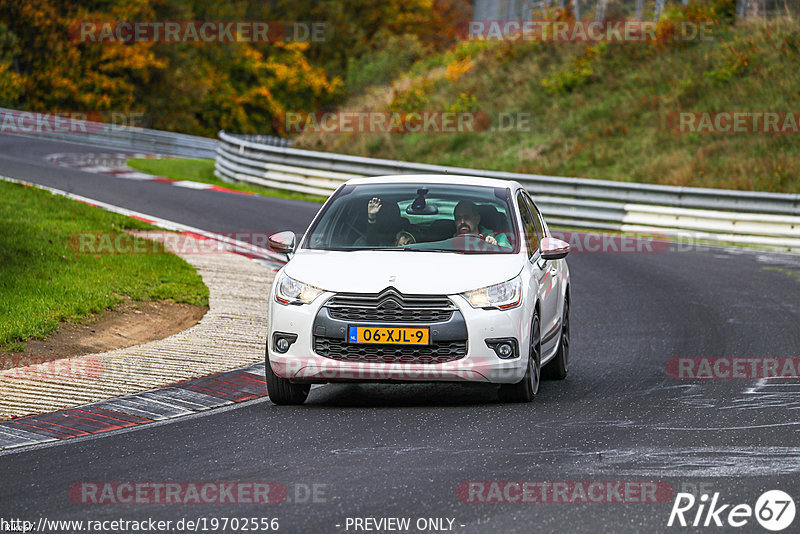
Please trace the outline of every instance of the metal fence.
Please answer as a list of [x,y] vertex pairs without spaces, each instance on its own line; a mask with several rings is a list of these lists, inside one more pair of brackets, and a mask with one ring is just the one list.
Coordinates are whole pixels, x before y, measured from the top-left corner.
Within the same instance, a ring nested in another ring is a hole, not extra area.
[[[126,126],[78,119],[74,116],[63,116],[27,111],[0,108],[0,133],[9,133],[40,138],[47,138],[114,149],[193,158],[216,158],[218,139],[131,126]],[[291,140],[275,136],[242,134],[236,137],[259,144],[283,147],[291,146]]]
[[516,180],[527,188],[551,223],[564,226],[638,232],[654,232],[684,236],[694,239],[748,244],[800,251],[800,195],[683,187],[537,175],[452,167],[369,158],[265,145],[234,136],[222,131],[214,171],[220,179],[252,183],[273,188],[327,196],[345,181],[353,177],[398,174],[450,174]]
[[[115,149],[194,158],[215,158],[218,141],[215,139],[150,129],[71,119],[63,120],[52,115],[0,108],[0,113],[4,117],[2,133],[12,133],[40,138],[48,138]],[[6,124],[14,124],[13,130],[5,128]],[[59,128],[59,124],[63,124],[64,128]]]

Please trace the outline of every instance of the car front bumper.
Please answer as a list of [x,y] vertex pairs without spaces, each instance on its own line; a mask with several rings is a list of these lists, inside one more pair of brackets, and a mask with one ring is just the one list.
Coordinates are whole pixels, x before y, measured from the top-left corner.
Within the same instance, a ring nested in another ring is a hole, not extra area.
[[[319,355],[314,350],[314,323],[325,303],[334,294],[326,292],[312,303],[303,305],[283,305],[276,302],[271,293],[269,309],[270,324],[267,349],[272,370],[279,377],[299,382],[403,382],[458,381],[493,383],[517,383],[524,377],[527,365],[527,342],[529,313],[523,306],[509,310],[485,310],[472,308],[462,296],[449,296],[463,317],[467,329],[466,355],[458,359],[442,363],[390,363],[359,361],[343,361]],[[517,356],[510,359],[501,359],[487,343],[486,339],[513,338],[517,343]],[[273,336],[275,332],[298,335],[285,354],[276,350]],[[443,323],[400,323],[348,322],[353,325],[410,326],[428,326],[434,329]],[[342,340],[346,336],[342,330]]]

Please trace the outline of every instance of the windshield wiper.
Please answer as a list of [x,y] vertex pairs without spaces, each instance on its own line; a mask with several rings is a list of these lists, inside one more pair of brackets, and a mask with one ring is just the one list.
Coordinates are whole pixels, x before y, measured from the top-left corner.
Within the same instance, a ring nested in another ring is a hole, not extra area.
[[458,252],[451,249],[437,249],[417,248],[405,247],[398,250],[402,250],[418,252],[434,252],[439,253]]
[[362,251],[405,251],[422,252],[445,253],[468,254],[496,254],[500,252],[474,251],[467,251],[451,249],[427,248],[415,248],[411,246],[406,246],[402,247],[375,247],[353,248],[335,248],[337,247],[311,249],[311,250],[330,251],[355,252]]

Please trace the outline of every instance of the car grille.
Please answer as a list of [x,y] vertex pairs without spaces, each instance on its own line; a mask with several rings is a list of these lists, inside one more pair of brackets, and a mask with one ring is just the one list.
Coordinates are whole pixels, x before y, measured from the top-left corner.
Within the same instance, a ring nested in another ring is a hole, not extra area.
[[447,296],[427,296],[403,295],[390,287],[378,294],[338,294],[331,298],[326,305],[332,318],[349,321],[405,322],[409,323],[422,322],[437,322],[449,320],[456,308]]
[[352,362],[385,363],[434,364],[439,364],[457,360],[466,356],[467,348],[467,341],[459,341],[435,342],[431,345],[350,344],[341,339],[314,337],[314,350],[319,355],[339,361]]

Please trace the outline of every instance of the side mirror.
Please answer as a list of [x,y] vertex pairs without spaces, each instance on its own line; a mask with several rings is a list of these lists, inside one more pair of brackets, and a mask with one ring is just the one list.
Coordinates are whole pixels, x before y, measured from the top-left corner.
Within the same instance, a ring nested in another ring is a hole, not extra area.
[[556,260],[566,257],[570,250],[570,246],[567,242],[554,238],[543,238],[540,243],[540,249],[542,257],[547,260]]
[[283,253],[288,255],[294,252],[296,244],[296,240],[294,232],[288,231],[284,231],[268,236],[268,244],[271,249],[276,252]]

